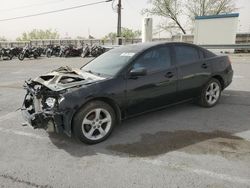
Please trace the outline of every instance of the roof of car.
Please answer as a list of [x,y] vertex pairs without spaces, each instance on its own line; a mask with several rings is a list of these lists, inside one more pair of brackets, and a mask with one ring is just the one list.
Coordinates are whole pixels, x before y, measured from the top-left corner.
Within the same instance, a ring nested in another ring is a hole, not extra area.
[[116,47],[111,51],[116,52],[130,52],[137,53],[145,50],[152,47],[164,44],[188,44],[188,43],[172,42],[148,42],[144,43],[140,43],[127,45]]
[[[158,42],[159,43],[153,42],[149,42],[145,43],[132,44],[128,45],[120,46],[116,48],[115,47],[115,51],[120,52],[139,52],[149,48],[158,45],[156,44],[161,44]],[[160,43],[163,44],[165,43]]]

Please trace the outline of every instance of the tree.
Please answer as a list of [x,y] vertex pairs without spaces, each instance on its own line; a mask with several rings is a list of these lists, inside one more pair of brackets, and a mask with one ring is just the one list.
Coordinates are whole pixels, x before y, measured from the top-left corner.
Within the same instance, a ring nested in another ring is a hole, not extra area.
[[[139,30],[134,30],[127,28],[122,28],[122,31],[121,36],[125,38],[126,39],[134,39],[140,36],[141,35],[141,31]],[[111,40],[115,40],[117,36],[118,35],[114,32],[112,32],[110,33],[104,37],[104,40],[108,40],[107,39]]]
[[183,0],[149,0],[149,3],[153,6],[150,8],[142,10],[143,15],[144,14],[148,14],[152,15],[159,16],[172,20],[174,24],[178,26],[178,28],[184,33],[182,34],[186,34],[186,31],[180,22],[180,14],[184,13],[183,12]]
[[182,31],[183,34],[186,34],[186,30],[184,24],[180,22],[182,16],[188,16],[189,20],[188,20],[184,23],[188,23],[190,21],[194,21],[194,20],[196,16],[213,15],[217,15],[223,13],[230,13],[237,9],[236,8],[234,2],[234,0],[149,0],[150,5],[151,3],[151,8],[145,9],[142,10],[142,13],[156,16],[160,16],[166,19],[166,20],[170,20],[170,22],[166,22],[169,24],[162,24],[161,28],[164,29],[164,28],[171,29],[175,29],[177,28]]
[[51,29],[44,30],[40,30],[34,29],[30,32],[24,32],[21,37],[19,37],[15,40],[20,41],[27,41],[31,40],[46,39],[57,39],[59,38],[59,34],[56,30],[52,31]]
[[104,39],[105,40],[112,40],[112,41],[116,39],[117,34],[113,32],[111,32],[105,36]]
[[193,20],[194,20],[196,16],[215,15],[217,15],[223,13],[230,13],[238,9],[236,9],[236,8],[233,0],[189,0],[189,1],[186,6],[188,11],[189,17]]
[[135,31],[131,29],[127,28],[122,28],[122,34],[121,32],[123,38],[124,37],[126,39],[134,39],[140,36],[141,35],[141,31],[139,30],[135,30]]
[[7,41],[7,39],[5,37],[1,36],[0,37],[0,41]]

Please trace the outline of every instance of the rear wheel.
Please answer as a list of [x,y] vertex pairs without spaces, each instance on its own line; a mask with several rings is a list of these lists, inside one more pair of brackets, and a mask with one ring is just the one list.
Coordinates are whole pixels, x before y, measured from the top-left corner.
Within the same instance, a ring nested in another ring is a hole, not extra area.
[[211,107],[215,106],[218,102],[220,98],[221,94],[221,89],[222,91],[221,84],[217,79],[213,78],[203,87],[199,102],[201,106],[206,107]]
[[95,144],[103,141],[109,137],[114,127],[116,121],[115,120],[115,113],[112,107],[106,103],[105,103],[101,101],[92,101],[84,106],[76,115],[73,122],[73,131],[76,137],[81,141],[87,144]]
[[48,51],[46,54],[47,57],[50,58],[51,58],[52,54],[52,52]]
[[36,51],[33,56],[35,60],[36,59],[37,59],[39,55]]

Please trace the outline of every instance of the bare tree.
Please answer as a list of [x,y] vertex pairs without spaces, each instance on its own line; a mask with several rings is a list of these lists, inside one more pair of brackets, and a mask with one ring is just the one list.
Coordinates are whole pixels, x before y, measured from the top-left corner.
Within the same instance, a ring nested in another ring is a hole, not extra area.
[[213,15],[217,15],[223,13],[230,13],[236,10],[237,10],[234,3],[234,0],[189,0],[187,3],[187,5],[188,13],[191,19],[194,20],[196,16]]
[[[143,9],[142,12],[143,14],[147,14],[151,15],[160,16],[167,19],[170,19],[170,22],[162,24],[161,25],[161,29],[168,28],[165,30],[172,30],[177,28],[182,31],[183,34],[186,34],[186,27],[187,23],[191,23],[195,18],[196,16],[213,15],[217,15],[223,13],[230,13],[236,10],[237,10],[234,3],[234,0],[149,0],[150,5],[151,3],[151,8]],[[182,16],[188,16],[189,18],[184,24],[180,22]]]
[[183,0],[149,0],[149,3],[152,4],[152,7],[147,9],[143,9],[142,13],[145,14],[147,14],[159,16],[171,19],[178,27],[183,33],[184,34],[186,34],[186,32],[180,21],[180,15],[182,14],[183,10],[183,5],[182,7]]

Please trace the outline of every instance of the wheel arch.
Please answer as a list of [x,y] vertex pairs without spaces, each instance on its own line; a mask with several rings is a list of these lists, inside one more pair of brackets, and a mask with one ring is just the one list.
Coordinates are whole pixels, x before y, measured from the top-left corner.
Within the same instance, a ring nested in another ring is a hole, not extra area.
[[222,76],[220,75],[214,75],[212,78],[216,79],[220,82],[222,89],[222,91],[225,87],[225,82]]
[[88,100],[74,112],[74,113],[71,120],[71,131],[73,131],[72,128],[73,130],[72,122],[73,124],[73,119],[74,119],[79,110],[89,103],[95,101],[101,101],[106,103],[112,107],[115,113],[116,117],[117,124],[120,124],[122,119],[122,115],[121,110],[117,103],[114,100],[107,97],[95,97],[97,98],[92,98]]

